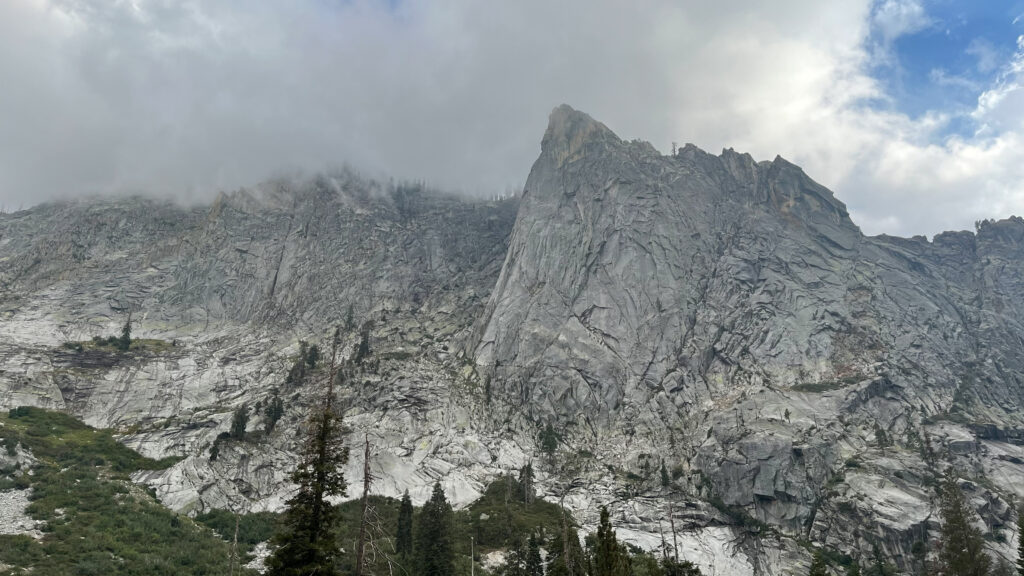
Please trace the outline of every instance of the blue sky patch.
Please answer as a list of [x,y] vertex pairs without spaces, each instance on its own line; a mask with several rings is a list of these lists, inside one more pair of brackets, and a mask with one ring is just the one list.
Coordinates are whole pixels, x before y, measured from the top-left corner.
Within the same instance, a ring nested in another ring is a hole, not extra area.
[[[891,99],[876,104],[918,118],[931,111],[965,115],[976,107],[978,96],[990,87],[1016,51],[1018,37],[1024,33],[1024,0],[880,0],[874,7],[869,42],[874,64],[872,72]],[[948,132],[968,135],[974,132],[973,123],[960,117],[949,124]]]

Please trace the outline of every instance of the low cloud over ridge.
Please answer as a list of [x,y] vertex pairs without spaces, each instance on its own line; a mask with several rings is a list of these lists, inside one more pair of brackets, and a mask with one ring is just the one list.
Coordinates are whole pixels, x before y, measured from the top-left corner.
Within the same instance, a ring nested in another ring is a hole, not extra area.
[[[673,141],[694,143],[711,151],[730,146],[767,160],[779,153],[837,192],[867,233],[918,234],[971,226],[976,219],[1024,212],[1024,102],[1021,57],[1003,63],[997,84],[985,88],[976,111],[936,111],[915,119],[893,111],[870,71],[883,50],[871,42],[882,34],[886,43],[928,21],[918,2],[738,2],[727,12],[703,2],[519,2],[515,3],[303,0],[276,2],[137,0],[12,0],[0,3],[0,182],[0,202],[8,207],[95,192],[140,192],[198,199],[288,170],[321,170],[346,162],[362,169],[481,194],[498,193],[525,180],[551,107],[564,101],[591,114],[625,137],[646,139],[667,152]],[[958,113],[970,117],[979,129],[971,136],[946,135],[945,127]]]

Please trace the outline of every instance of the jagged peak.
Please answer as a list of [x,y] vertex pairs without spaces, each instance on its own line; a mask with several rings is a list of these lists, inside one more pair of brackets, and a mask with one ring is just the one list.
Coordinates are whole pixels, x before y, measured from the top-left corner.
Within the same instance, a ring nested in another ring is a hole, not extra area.
[[549,116],[549,121],[546,136],[556,137],[562,135],[569,135],[576,131],[600,130],[615,135],[612,131],[603,124],[584,112],[576,110],[567,104],[561,104],[553,109]]
[[976,222],[974,230],[947,230],[936,234],[929,240],[925,235],[917,235],[910,237],[905,237],[882,233],[871,236],[873,239],[892,244],[906,244],[911,243],[923,245],[941,246],[962,245],[968,244],[972,246],[978,241],[1014,245],[1024,244],[1024,218],[1012,215],[1002,219],[986,219]]
[[757,164],[751,154],[744,152],[737,152],[734,148],[730,147],[722,150],[720,157],[724,159],[733,158],[741,159],[752,164]]
[[988,219],[982,220],[976,223],[976,235],[979,240],[997,242],[1006,244],[1019,245],[1024,244],[1024,218],[1017,216],[1011,216],[1007,218],[998,220]]
[[554,109],[549,116],[549,123],[542,141],[542,153],[554,154],[560,163],[569,158],[578,154],[584,143],[589,141],[602,140],[618,143],[622,140],[603,123],[597,121],[587,114],[576,110],[566,104],[562,104]]

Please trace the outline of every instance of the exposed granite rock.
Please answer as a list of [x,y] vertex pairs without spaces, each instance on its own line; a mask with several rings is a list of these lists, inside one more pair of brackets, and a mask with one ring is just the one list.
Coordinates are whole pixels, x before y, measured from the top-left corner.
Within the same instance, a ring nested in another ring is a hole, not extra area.
[[39,529],[41,523],[28,516],[26,509],[30,502],[31,490],[21,490],[12,489],[0,491],[0,534],[16,535],[22,534],[41,539],[42,535]]
[[[457,506],[473,501],[492,478],[533,460],[541,496],[563,500],[588,530],[597,526],[597,504],[607,504],[623,538],[649,548],[660,548],[671,499],[681,555],[697,562],[707,574],[783,574],[807,569],[807,542],[864,558],[877,546],[904,570],[912,569],[914,542],[936,535],[934,475],[950,462],[957,467],[981,525],[1012,540],[1011,496],[1024,497],[1024,414],[1021,409],[1024,221],[1015,218],[933,238],[864,237],[834,195],[781,157],[766,163],[728,149],[717,157],[688,145],[669,158],[644,142],[626,142],[586,115],[565,106],[555,110],[521,200],[470,201],[409,186],[391,187],[346,174],[265,185],[224,195],[210,206],[188,208],[140,199],[98,200],[53,204],[0,216],[0,406],[37,405],[69,411],[93,425],[116,428],[123,442],[149,456],[183,458],[168,470],[135,475],[174,510],[278,510],[292,489],[289,480],[306,407],[317,397],[322,369],[300,383],[285,384],[301,339],[320,342],[353,308],[356,324],[344,332],[343,358],[352,356],[361,323],[369,319],[373,357],[338,389],[354,439],[370,434],[377,493],[424,501],[437,479]],[[285,400],[286,414],[270,435],[257,411],[245,441],[221,440],[215,462],[208,452],[240,406],[264,403],[275,394]],[[62,344],[116,333],[131,310],[134,335],[152,343],[125,353],[102,347],[64,348]],[[562,435],[555,455],[542,454],[537,435],[550,422]],[[362,456],[353,450],[348,477],[359,476]],[[1010,545],[993,540],[992,553],[1010,555]]]
[[[8,489],[0,491],[0,534],[7,534],[11,535],[22,534],[37,538],[41,538],[43,534],[40,530],[42,523],[34,519],[26,513],[26,509],[30,503],[31,489]],[[24,450],[20,443],[10,449],[0,449],[0,476],[19,476],[32,473],[31,467],[37,462],[29,451]]]
[[[167,506],[196,513],[210,508],[279,509],[291,489],[289,479],[304,408],[317,395],[323,371],[296,385],[284,384],[301,339],[318,342],[353,309],[354,325],[346,331],[342,358],[352,355],[362,323],[371,320],[372,362],[341,390],[354,434],[371,431],[382,473],[377,491],[397,496],[408,487],[417,499],[426,499],[433,481],[441,478],[457,503],[476,499],[488,477],[524,463],[527,456],[510,440],[475,439],[469,425],[473,399],[483,397],[481,389],[468,396],[459,344],[494,285],[518,200],[472,201],[413,186],[388,187],[347,173],[299,182],[276,182],[226,195],[206,208],[187,208],[135,198],[50,204],[0,218],[0,406],[35,405],[69,411],[93,426],[116,428],[126,444],[151,457],[183,456],[169,471],[141,473],[135,479],[153,486]],[[218,435],[227,431],[234,409],[267,402],[276,392],[286,401],[286,414],[272,435],[264,435],[262,414],[253,414],[248,442],[224,442],[215,463],[208,454]],[[105,347],[65,348],[62,344],[117,333],[131,310],[134,337],[154,339],[155,345],[124,353]],[[352,462],[352,477],[363,465]]]
[[[681,489],[740,509],[791,537],[837,538],[837,527],[854,516],[859,531],[841,535],[833,545],[853,555],[867,555],[876,541],[907,570],[914,536],[933,515],[930,491],[921,485],[924,463],[892,462],[889,451],[913,460],[926,421],[946,417],[973,422],[975,432],[942,443],[947,456],[973,474],[1013,462],[978,456],[978,431],[993,439],[1015,438],[1021,423],[1024,327],[1021,323],[1024,219],[980,223],[977,233],[947,233],[928,240],[863,236],[834,195],[781,157],[764,163],[728,149],[716,157],[688,144],[672,157],[660,155],[647,143],[623,141],[588,116],[563,105],[555,110],[529,178],[502,272],[476,331],[475,356],[479,372],[508,405],[522,407],[522,418],[564,424],[570,444],[629,461],[654,453],[696,478]],[[827,483],[873,502],[861,516],[862,502],[833,507]],[[870,471],[836,478],[851,457],[861,457]],[[893,475],[905,473],[918,479],[904,483]]]

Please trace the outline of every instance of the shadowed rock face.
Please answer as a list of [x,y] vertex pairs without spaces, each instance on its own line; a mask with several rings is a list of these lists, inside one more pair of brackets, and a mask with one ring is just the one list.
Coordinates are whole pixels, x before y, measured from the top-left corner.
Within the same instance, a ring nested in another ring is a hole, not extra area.
[[[533,460],[542,497],[560,498],[572,478],[580,481],[564,500],[586,527],[595,525],[597,504],[609,504],[620,536],[649,548],[659,547],[671,498],[681,552],[711,574],[785,574],[806,569],[807,553],[797,542],[809,539],[854,557],[869,557],[876,546],[909,571],[915,541],[936,536],[933,477],[947,462],[957,465],[979,518],[994,534],[1013,523],[1010,496],[1024,497],[1023,326],[1024,220],[1014,218],[926,238],[864,237],[832,194],[782,158],[763,163],[729,149],[716,157],[689,145],[666,157],[644,142],[626,142],[586,115],[565,106],[555,109],[521,200],[470,201],[411,187],[387,187],[349,174],[270,184],[222,196],[210,206],[187,208],[133,198],[54,204],[0,217],[0,407],[39,405],[70,411],[91,424],[118,428],[124,442],[150,456],[178,455],[184,459],[169,470],[137,475],[175,510],[278,509],[287,495],[305,407],[316,398],[321,377],[286,383],[301,338],[321,342],[352,306],[357,327],[344,331],[342,358],[351,358],[363,321],[371,320],[372,359],[337,388],[354,436],[372,435],[377,493],[424,499],[437,479],[458,506],[474,499],[490,479]],[[272,434],[262,434],[263,415],[254,414],[248,442],[226,442],[213,463],[208,449],[239,407],[264,403],[276,394],[285,399],[285,414]],[[130,309],[134,336],[164,341],[130,353],[61,347],[61,343],[117,333]],[[550,422],[560,436],[555,454],[541,453],[537,434]],[[1010,545],[993,540],[992,553],[1012,554]],[[348,473],[358,475],[363,463],[354,457]]]

